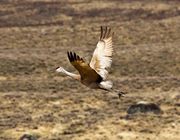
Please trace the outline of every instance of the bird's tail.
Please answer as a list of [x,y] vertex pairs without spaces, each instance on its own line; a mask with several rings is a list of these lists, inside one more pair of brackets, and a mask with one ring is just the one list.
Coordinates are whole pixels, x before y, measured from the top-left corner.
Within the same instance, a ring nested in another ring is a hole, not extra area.
[[107,90],[111,90],[113,86],[113,83],[110,81],[102,81],[100,84],[100,88]]

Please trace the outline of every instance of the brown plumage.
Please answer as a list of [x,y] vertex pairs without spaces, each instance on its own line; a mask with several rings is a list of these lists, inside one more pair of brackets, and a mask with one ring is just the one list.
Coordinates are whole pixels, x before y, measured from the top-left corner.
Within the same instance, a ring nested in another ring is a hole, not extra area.
[[77,69],[80,75],[81,79],[80,79],[82,83],[88,86],[96,87],[96,84],[93,83],[100,83],[102,80],[101,76],[93,69],[81,58],[75,53],[71,52],[67,52],[70,63]]

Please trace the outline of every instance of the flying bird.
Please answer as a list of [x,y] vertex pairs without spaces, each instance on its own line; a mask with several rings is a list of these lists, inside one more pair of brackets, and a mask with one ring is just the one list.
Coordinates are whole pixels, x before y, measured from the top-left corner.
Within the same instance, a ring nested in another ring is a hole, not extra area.
[[112,89],[113,85],[112,81],[107,80],[108,73],[107,68],[110,68],[112,63],[113,47],[112,41],[113,33],[111,32],[111,28],[107,27],[102,27],[101,25],[101,31],[100,35],[99,40],[95,49],[92,56],[90,63],[84,62],[86,61],[74,52],[68,51],[67,54],[68,58],[70,62],[79,73],[80,74],[75,74],[67,71],[62,67],[57,68],[56,71],[59,72],[63,73],[79,81],[88,87],[95,89],[101,89],[108,90],[108,91]]

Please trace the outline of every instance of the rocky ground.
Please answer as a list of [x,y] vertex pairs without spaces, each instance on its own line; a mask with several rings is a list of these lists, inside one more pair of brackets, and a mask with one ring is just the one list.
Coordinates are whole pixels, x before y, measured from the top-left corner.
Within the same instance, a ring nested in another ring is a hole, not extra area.
[[[25,134],[30,134],[41,140],[116,140],[120,139],[129,140],[135,139],[140,140],[176,140],[180,139],[180,53],[180,4],[179,0],[105,0],[97,1],[89,0],[85,1],[81,0],[59,0],[53,2],[49,0],[1,0],[0,3],[0,140],[13,140],[18,139]],[[92,90],[69,78],[63,75],[55,73],[55,69],[59,66],[63,66],[70,71],[75,72],[75,70],[68,61],[66,52],[71,50],[76,52],[87,61],[89,61],[98,40],[100,27],[102,25],[110,26],[115,33],[114,38],[114,52],[112,68],[109,69],[110,73],[109,79],[114,82],[114,88],[127,92],[126,97],[118,99],[116,95],[99,90]],[[163,112],[158,114],[150,113],[139,113],[131,115],[126,114],[129,106],[139,101],[143,101],[154,102],[160,106]]]

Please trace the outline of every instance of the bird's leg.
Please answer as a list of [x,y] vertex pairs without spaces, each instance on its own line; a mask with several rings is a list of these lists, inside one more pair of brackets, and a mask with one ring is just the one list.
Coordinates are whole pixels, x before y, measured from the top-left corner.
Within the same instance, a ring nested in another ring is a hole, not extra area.
[[118,96],[120,100],[121,97],[125,97],[125,95],[126,93],[122,91],[116,89],[112,89],[112,92],[116,93]]
[[80,75],[76,74],[66,71],[63,67],[60,67],[56,69],[56,73],[57,72],[63,73],[75,79],[80,81]]

